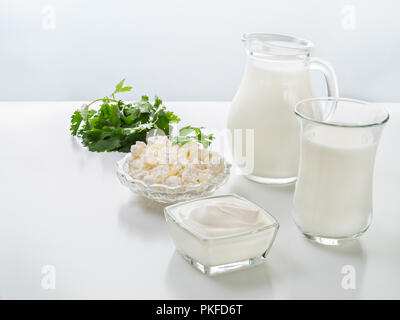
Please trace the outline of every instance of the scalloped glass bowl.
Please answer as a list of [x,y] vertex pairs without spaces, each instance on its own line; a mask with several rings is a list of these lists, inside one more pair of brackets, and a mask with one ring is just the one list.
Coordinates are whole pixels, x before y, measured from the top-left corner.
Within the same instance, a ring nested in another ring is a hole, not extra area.
[[228,179],[230,174],[231,164],[224,160],[224,168],[223,172],[208,181],[200,183],[175,186],[170,186],[162,184],[156,184],[148,185],[141,180],[131,177],[129,173],[129,160],[132,158],[130,153],[117,162],[117,175],[121,183],[128,188],[134,193],[141,195],[155,201],[162,203],[172,203],[189,200],[202,197],[209,196],[224,184],[225,184]]

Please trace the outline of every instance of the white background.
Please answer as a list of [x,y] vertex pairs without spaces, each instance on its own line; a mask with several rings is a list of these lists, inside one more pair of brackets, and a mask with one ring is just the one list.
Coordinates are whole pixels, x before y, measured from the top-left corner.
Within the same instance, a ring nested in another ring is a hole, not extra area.
[[[336,70],[342,95],[378,102],[400,101],[398,82],[400,47],[399,2],[387,0],[374,1],[332,0],[275,1],[201,0],[95,1],[83,0],[47,1],[0,0],[0,98],[1,102],[0,131],[1,141],[0,176],[0,298],[233,298],[322,298],[399,298],[400,235],[398,189],[400,152],[396,147],[400,122],[400,104],[388,104],[391,118],[383,135],[376,163],[374,191],[374,218],[371,228],[362,238],[343,247],[327,248],[308,243],[297,230],[290,216],[294,186],[276,187],[260,185],[234,175],[218,193],[235,192],[265,207],[280,221],[281,228],[267,263],[256,268],[212,278],[205,277],[191,267],[178,255],[165,227],[162,208],[132,194],[119,183],[115,175],[115,162],[123,155],[115,153],[92,153],[82,148],[68,133],[70,115],[80,102],[7,102],[13,100],[89,100],[109,94],[117,82],[124,77],[134,86],[135,92],[126,96],[133,99],[142,94],[156,94],[168,101],[230,101],[237,90],[243,72],[245,57],[240,37],[242,33],[255,31],[290,34],[312,40],[316,46],[313,54],[331,62]],[[181,116],[184,123],[215,128],[224,126],[229,103],[171,102],[166,105]],[[42,267],[50,264],[57,269],[57,286],[55,290],[45,290],[42,285]],[[346,265],[355,266],[357,273],[357,289],[343,290],[341,269]],[[321,75],[314,74],[317,93],[325,93]]]
[[[336,70],[342,95],[377,102],[400,101],[400,92],[398,88],[398,75],[400,71],[400,35],[399,2],[392,0],[331,0],[327,1],[307,0],[299,1],[213,0],[149,0],[145,1],[101,0],[94,1],[82,0],[0,0],[0,100],[89,100],[109,93],[115,84],[124,77],[135,87],[135,95],[128,94],[129,98],[135,98],[142,94],[157,94],[165,100],[201,100],[230,101],[238,88],[244,67],[245,57],[240,37],[243,32],[266,32],[290,34],[312,40],[315,44],[314,55],[324,58],[332,63]],[[324,86],[320,75],[314,75],[317,95],[324,94]]]

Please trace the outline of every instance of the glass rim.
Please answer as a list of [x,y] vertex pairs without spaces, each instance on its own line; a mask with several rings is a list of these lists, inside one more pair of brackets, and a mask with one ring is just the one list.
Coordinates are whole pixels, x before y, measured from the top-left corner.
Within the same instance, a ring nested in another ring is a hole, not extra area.
[[[306,39],[300,38],[294,36],[282,34],[267,33],[259,32],[252,33],[244,33],[240,39],[244,42],[253,39],[257,40],[274,49],[281,49],[291,51],[293,51],[293,54],[296,55],[302,53],[309,53],[315,45],[312,42]],[[289,43],[296,46],[287,46],[280,44],[274,43],[278,41],[284,43]]]
[[[223,241],[229,239],[236,239],[248,236],[253,234],[257,234],[270,229],[275,229],[275,236],[278,229],[279,229],[280,225],[276,218],[271,214],[267,211],[255,203],[234,193],[198,198],[170,205],[164,208],[164,214],[166,219],[167,219],[196,238],[201,241],[208,242],[214,242]],[[225,197],[232,197],[249,203],[253,205],[259,209],[264,214],[269,216],[273,221],[273,223],[256,229],[232,235],[227,235],[216,237],[210,237],[204,236],[190,229],[175,218],[171,212],[175,208],[191,203],[208,199],[224,198]]]
[[371,103],[363,100],[347,98],[337,97],[319,97],[315,98],[310,98],[302,100],[296,103],[294,108],[294,112],[297,116],[301,118],[315,123],[337,127],[348,128],[363,128],[367,127],[380,126],[384,124],[389,120],[390,116],[388,112],[385,107],[380,107],[384,112],[385,116],[383,120],[370,123],[362,124],[350,124],[334,122],[323,121],[311,118],[305,115],[298,110],[299,106],[303,104],[315,101],[322,101],[345,102],[349,102],[357,104],[361,104],[366,105]]

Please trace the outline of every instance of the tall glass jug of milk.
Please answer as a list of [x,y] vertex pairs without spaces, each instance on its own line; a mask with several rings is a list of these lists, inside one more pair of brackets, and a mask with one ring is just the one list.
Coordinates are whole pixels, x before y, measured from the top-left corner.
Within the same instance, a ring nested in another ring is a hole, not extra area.
[[318,70],[323,72],[327,85],[328,96],[338,96],[338,88],[335,74],[331,66],[326,62],[318,58],[309,57],[313,45],[310,41],[289,36],[263,33],[251,33],[243,35],[242,39],[245,45],[247,56],[247,62],[241,85],[234,98],[228,115],[228,126],[233,138],[232,150],[233,160],[236,164],[249,179],[262,183],[279,184],[295,182],[297,174],[300,148],[299,125],[294,115],[294,105],[301,100],[313,97],[310,75],[310,70]]

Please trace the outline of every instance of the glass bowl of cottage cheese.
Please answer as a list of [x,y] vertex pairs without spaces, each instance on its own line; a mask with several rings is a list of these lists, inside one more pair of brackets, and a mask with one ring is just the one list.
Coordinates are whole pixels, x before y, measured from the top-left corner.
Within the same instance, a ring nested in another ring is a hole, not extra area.
[[230,174],[231,164],[226,161],[219,153],[203,148],[201,144],[194,142],[189,142],[181,146],[175,145],[165,136],[155,136],[147,138],[147,143],[139,141],[131,147],[131,152],[127,154],[124,158],[117,162],[117,175],[121,183],[129,188],[132,192],[162,203],[171,203],[189,200],[210,195],[227,181]]

